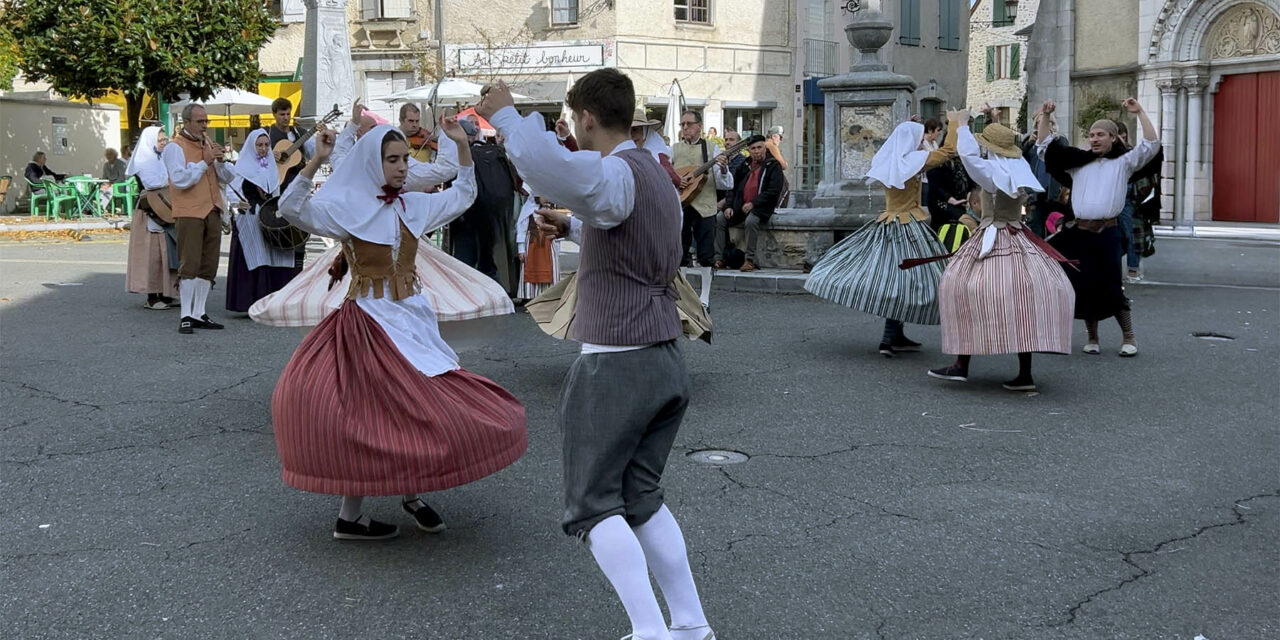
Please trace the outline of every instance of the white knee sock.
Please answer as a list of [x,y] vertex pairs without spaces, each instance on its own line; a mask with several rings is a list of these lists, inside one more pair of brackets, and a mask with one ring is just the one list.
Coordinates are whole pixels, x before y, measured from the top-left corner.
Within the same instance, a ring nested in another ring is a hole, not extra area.
[[590,548],[599,567],[614,587],[631,621],[633,634],[645,640],[670,640],[670,635],[650,583],[645,554],[635,534],[622,516],[610,516],[592,528],[587,537]]
[[632,529],[643,550],[649,566],[661,589],[671,616],[671,633],[673,640],[701,640],[709,629],[691,572],[684,539],[678,524],[667,507],[663,505],[648,521]]
[[198,279],[184,278],[179,281],[179,292],[181,311],[182,317],[192,317],[192,309],[195,296],[196,286]]
[[355,521],[361,516],[363,498],[362,496],[342,496],[339,518],[348,521]]
[[195,279],[196,289],[192,312],[196,318],[201,318],[207,314],[206,309],[206,303],[212,284],[210,281],[200,278]]
[[709,306],[709,296],[711,291],[713,267],[699,267],[701,289],[700,300],[704,306]]

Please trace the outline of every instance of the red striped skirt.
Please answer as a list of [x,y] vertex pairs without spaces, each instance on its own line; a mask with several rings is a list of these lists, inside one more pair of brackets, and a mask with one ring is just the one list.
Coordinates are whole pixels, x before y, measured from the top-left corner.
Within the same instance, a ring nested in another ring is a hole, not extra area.
[[362,496],[394,495],[441,490],[472,482],[510,465],[524,453],[527,443],[525,410],[515,397],[492,381],[461,369],[428,378],[401,355],[379,324],[353,301],[348,301],[313,330],[295,352],[278,381],[272,397],[273,425],[285,483],[298,489],[327,494]]
[[976,232],[951,259],[944,272],[938,297],[942,323],[942,351],[948,354],[967,355],[988,355],[1027,352],[1070,353],[1075,294],[1063,267],[1025,237],[1004,227],[998,230],[993,248],[987,257],[979,260],[983,231]]

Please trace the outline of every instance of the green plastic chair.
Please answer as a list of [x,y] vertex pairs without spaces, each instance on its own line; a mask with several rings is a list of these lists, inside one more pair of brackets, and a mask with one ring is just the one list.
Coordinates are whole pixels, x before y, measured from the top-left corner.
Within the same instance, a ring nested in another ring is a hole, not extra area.
[[[43,208],[46,216],[48,215],[47,208],[49,193],[43,182],[32,182],[26,178],[30,193],[30,216],[40,215]],[[45,206],[41,207],[42,202]]]
[[[74,186],[61,184],[50,178],[44,178],[43,183],[49,198],[46,217],[50,219],[62,216],[62,207],[69,202],[72,206],[71,212],[79,216],[78,207],[79,197]],[[67,218],[73,217],[68,213]]]
[[[111,190],[111,205],[113,213],[127,216],[131,215],[135,208],[135,202],[139,194],[137,181],[131,178],[123,182],[113,184]],[[122,202],[123,206],[119,206]]]

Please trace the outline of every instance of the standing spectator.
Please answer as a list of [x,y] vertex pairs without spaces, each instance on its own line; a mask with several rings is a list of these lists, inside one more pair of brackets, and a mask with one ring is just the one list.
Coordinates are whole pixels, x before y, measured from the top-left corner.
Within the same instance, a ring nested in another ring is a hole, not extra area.
[[[1118,223],[1121,227],[1127,266],[1126,282],[1133,283],[1141,281],[1141,258],[1154,253],[1154,237],[1152,225],[1159,219],[1159,193],[1160,171],[1164,160],[1162,147],[1153,159],[1132,175],[1126,193],[1126,202]],[[1129,134],[1126,124],[1117,122],[1122,143],[1129,147]]]
[[965,213],[969,195],[973,186],[959,157],[954,157],[940,166],[925,173],[928,184],[926,205],[930,215],[930,225],[936,232],[945,224],[959,221]]
[[743,223],[745,230],[745,261],[740,270],[746,272],[757,270],[754,262],[760,227],[767,224],[779,203],[785,182],[780,163],[769,153],[766,138],[757,135],[750,139],[748,148],[750,156],[749,163],[741,165],[733,176],[734,188],[730,203],[716,218],[717,227],[715,251],[715,268],[725,268],[723,259],[728,227]]
[[[1044,160],[1036,150],[1036,135],[1027,135],[1022,144],[1023,157],[1039,181],[1043,191],[1031,193],[1027,205],[1030,213],[1028,223],[1032,230],[1042,238],[1051,234],[1046,225],[1047,218],[1058,206],[1062,186],[1049,172]],[[1031,117],[1033,122],[1038,118],[1046,118],[1053,139],[1059,138],[1056,122],[1051,115],[1042,114],[1043,107],[1039,107]]]
[[[673,145],[673,163],[678,171],[689,168],[695,168],[715,158],[717,164],[706,178],[715,182],[714,186],[704,184],[687,204],[683,204],[682,245],[683,249],[681,266],[691,266],[690,249],[696,243],[699,266],[711,267],[714,261],[714,242],[716,207],[716,189],[733,189],[733,179],[727,168],[728,158],[723,156],[720,147],[702,137],[702,115],[690,109],[681,115],[681,139]],[[686,178],[681,180],[681,191],[688,186],[690,180]]]
[[789,165],[785,159],[781,150],[783,139],[784,128],[780,125],[776,125],[769,128],[766,140],[766,146],[769,153],[784,171],[788,169]]
[[513,297],[518,294],[519,258],[516,243],[514,198],[517,191],[515,175],[500,145],[479,141],[480,128],[475,120],[468,118],[459,121],[468,138],[475,171],[477,190],[474,202],[449,228],[454,257],[498,282]]
[[[943,126],[941,121],[937,118],[929,118],[923,122],[925,132],[923,146],[923,150],[928,151],[933,151],[939,149],[938,139],[943,133]],[[930,193],[930,178],[927,171],[925,175],[921,177],[922,186],[921,197],[922,197],[921,204],[928,208],[933,198]],[[912,116],[912,122],[920,122],[919,116]]]
[[[63,180],[67,174],[60,174],[55,172],[50,168],[46,166],[46,156],[44,152],[38,151],[33,156],[32,162],[27,165],[24,172],[25,177],[28,182],[32,184],[39,184],[47,176],[59,181]],[[31,191],[34,193],[43,193],[43,187],[32,187]]]

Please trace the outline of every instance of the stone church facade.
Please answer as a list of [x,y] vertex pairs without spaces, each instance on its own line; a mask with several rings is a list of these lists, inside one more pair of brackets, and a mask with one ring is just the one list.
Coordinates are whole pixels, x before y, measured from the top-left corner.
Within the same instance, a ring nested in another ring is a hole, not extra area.
[[1117,107],[1120,99],[1137,96],[1158,125],[1165,153],[1162,207],[1164,217],[1179,226],[1205,221],[1280,223],[1280,154],[1266,142],[1280,138],[1280,0],[1140,0],[1131,3],[1108,0],[1042,0],[1029,46],[1027,68],[1029,97],[1033,105],[1049,97],[1059,104],[1058,126],[1075,144],[1082,141],[1084,123],[1098,117],[1116,117],[1133,127],[1137,124]]

